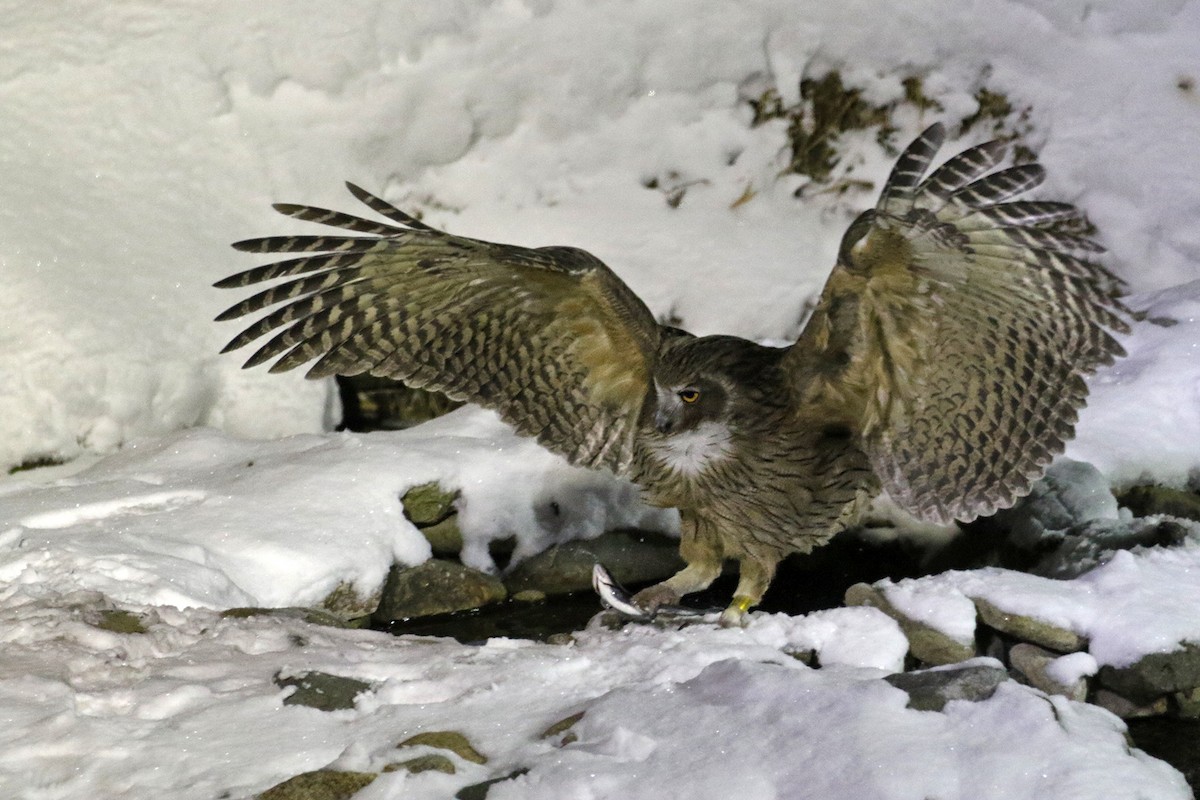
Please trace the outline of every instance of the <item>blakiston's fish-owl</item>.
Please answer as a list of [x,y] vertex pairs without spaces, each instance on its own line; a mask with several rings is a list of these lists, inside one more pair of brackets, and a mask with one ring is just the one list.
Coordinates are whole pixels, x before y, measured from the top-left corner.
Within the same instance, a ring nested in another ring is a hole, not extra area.
[[524,248],[444,234],[351,184],[351,192],[390,224],[306,206],[276,205],[280,213],[359,234],[267,237],[236,243],[238,250],[293,256],[225,278],[216,286],[234,288],[286,278],[225,311],[221,321],[277,305],[229,343],[227,351],[277,331],[245,364],[251,367],[278,356],[271,371],[289,370],[318,357],[309,377],[370,373],[483,405],[570,462],[627,476],[641,486],[649,503],[681,510],[683,570],[633,598],[647,612],[710,585],[726,558],[739,562],[741,579],[721,622],[736,625],[760,601],[782,557],[810,551],[855,521],[871,497],[883,489],[901,506],[926,521],[968,520],[1008,506],[1025,494],[1070,437],[1087,393],[1084,377],[1124,352],[1111,334],[1129,329],[1114,277],[1089,259],[1102,249],[1077,234],[1080,212],[1065,203],[1012,200],[1044,179],[1036,163],[997,169],[1006,148],[996,141],[966,149],[925,176],[945,134],[940,123],[927,129],[899,158],[876,205],[852,222],[814,312],[796,343],[780,349],[729,336],[698,337],[663,325],[608,267],[585,251],[567,247]]

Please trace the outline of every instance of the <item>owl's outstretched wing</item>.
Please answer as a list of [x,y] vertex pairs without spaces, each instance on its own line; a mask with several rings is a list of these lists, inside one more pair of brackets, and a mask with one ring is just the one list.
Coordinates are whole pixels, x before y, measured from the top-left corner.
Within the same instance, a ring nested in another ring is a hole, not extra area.
[[229,308],[216,319],[225,321],[280,304],[233,339],[224,351],[240,348],[271,331],[277,333],[246,362],[247,368],[277,357],[270,371],[286,371],[319,357],[307,376],[370,374],[394,378],[494,409],[516,429],[578,464],[621,472],[629,465],[637,422],[648,391],[660,329],[648,308],[602,262],[582,250],[560,247],[529,249],[454,236],[434,229],[359,188],[348,184],[355,196],[394,225],[309,206],[275,205],[282,214],[363,234],[265,237],[236,243],[234,247],[248,252],[297,254],[293,258],[241,272],[215,283],[220,288],[239,288],[265,281],[283,280]]
[[1102,249],[1091,241],[1068,231],[1081,223],[1079,211],[1065,203],[1010,200],[1041,183],[1045,173],[1036,163],[996,170],[1006,148],[994,141],[961,152],[924,177],[945,133],[941,125],[933,125],[902,153],[875,207],[854,221],[843,240],[837,263],[810,322],[786,357],[802,409],[813,408],[858,432],[882,486],[902,506],[928,521],[968,520],[1008,506],[1026,492],[1073,435],[1078,411],[1086,402],[1085,377],[1124,352],[1111,333],[1128,331],[1127,310],[1116,297],[1119,280],[1089,259]]

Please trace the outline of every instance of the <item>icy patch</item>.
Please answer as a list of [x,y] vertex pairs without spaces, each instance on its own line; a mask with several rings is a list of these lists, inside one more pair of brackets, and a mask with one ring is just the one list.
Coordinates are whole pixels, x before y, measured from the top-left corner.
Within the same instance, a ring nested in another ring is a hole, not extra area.
[[202,502],[205,498],[205,492],[196,490],[180,490],[129,496],[109,501],[104,501],[76,506],[72,508],[35,514],[20,520],[18,525],[35,529],[53,529],[64,528],[79,524],[96,522],[127,514],[145,514],[167,512]]

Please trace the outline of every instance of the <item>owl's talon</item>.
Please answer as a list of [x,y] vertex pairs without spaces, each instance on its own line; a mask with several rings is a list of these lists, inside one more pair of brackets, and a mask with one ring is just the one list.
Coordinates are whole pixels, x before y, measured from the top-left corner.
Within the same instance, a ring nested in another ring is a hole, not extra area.
[[640,609],[644,611],[646,615],[652,616],[661,608],[667,606],[674,606],[678,604],[681,598],[681,594],[664,583],[659,583],[642,590],[632,597],[632,603]]

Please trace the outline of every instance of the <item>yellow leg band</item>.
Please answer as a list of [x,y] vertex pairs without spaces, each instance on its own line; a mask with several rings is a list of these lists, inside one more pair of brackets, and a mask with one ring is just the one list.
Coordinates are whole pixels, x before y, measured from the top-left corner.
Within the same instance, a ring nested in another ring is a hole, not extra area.
[[751,598],[739,595],[734,597],[730,607],[731,608],[743,613],[747,612],[753,604]]

